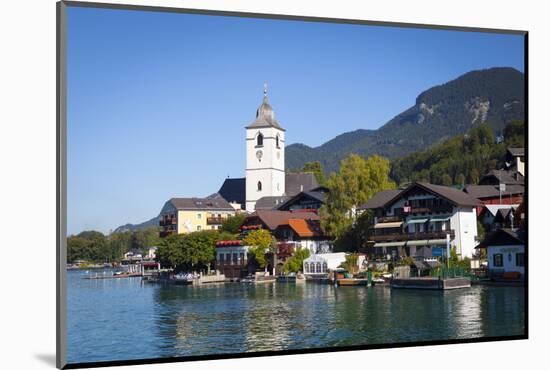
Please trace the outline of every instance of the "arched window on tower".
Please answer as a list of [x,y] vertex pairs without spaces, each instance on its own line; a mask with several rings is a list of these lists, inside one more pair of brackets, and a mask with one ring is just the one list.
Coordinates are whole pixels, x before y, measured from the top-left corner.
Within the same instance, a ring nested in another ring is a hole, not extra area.
[[257,146],[263,146],[263,136],[260,132],[257,137]]
[[262,185],[261,181],[258,181],[257,186],[257,191],[262,191]]
[[279,143],[279,135],[277,135],[276,138],[276,148],[280,148]]

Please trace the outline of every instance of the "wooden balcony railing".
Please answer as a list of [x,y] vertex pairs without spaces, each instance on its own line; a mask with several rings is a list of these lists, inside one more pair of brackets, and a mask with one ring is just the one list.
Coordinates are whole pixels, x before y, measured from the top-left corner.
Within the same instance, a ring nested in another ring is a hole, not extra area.
[[448,207],[444,206],[434,206],[430,207],[412,207],[410,213],[451,213],[452,211],[453,210]]
[[421,232],[415,233],[394,233],[382,235],[369,235],[368,239],[375,242],[405,241],[420,240],[445,239],[447,234],[450,234],[451,239],[455,238],[455,233],[453,229],[448,231]]
[[399,216],[384,216],[382,217],[377,217],[377,223],[381,223],[396,222],[402,222],[403,220],[403,218]]
[[208,217],[207,220],[207,224],[210,225],[215,225],[222,224],[224,220],[224,218],[222,217]]
[[168,219],[161,219],[159,222],[159,226],[177,225],[177,219],[175,218],[170,218]]

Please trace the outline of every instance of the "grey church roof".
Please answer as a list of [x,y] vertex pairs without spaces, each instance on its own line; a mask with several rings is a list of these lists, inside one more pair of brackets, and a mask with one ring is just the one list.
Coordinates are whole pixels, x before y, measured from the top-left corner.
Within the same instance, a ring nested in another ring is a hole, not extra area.
[[226,178],[224,182],[218,192],[226,201],[231,202],[235,202],[241,204],[241,208],[245,209],[244,208],[245,204],[246,184],[245,178]]
[[267,90],[264,86],[264,97],[262,103],[258,109],[256,113],[256,119],[249,125],[245,128],[252,128],[273,127],[285,131],[279,124],[275,118],[275,114],[271,106],[268,101]]
[[320,186],[316,179],[314,173],[287,173],[285,177],[285,194],[289,196],[293,196],[301,192],[305,191],[309,191]]

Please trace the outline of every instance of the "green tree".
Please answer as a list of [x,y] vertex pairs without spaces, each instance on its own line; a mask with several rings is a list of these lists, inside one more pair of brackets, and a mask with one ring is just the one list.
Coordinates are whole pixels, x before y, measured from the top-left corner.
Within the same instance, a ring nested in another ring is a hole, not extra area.
[[261,268],[267,268],[268,262],[266,258],[266,254],[270,252],[274,252],[275,248],[275,240],[269,231],[264,229],[250,231],[243,240],[243,244],[249,247],[249,251],[254,257],[256,261]]
[[326,180],[324,172],[321,163],[318,161],[311,161],[305,163],[302,169],[302,172],[310,172],[314,174],[319,185],[324,185]]
[[390,165],[389,161],[382,157],[374,155],[365,160],[356,154],[352,154],[342,161],[340,167],[338,174],[331,174],[325,185],[331,190],[327,195],[325,203],[320,209],[321,225],[325,232],[337,238],[341,237],[351,226],[354,222],[356,218],[355,209],[364,203],[379,191],[391,189],[395,188],[395,184],[389,179]]
[[174,234],[162,239],[156,253],[157,260],[164,266],[172,267],[176,270],[182,270],[189,271],[209,267],[210,263],[215,259],[215,243],[219,240],[220,234],[217,230],[205,230],[184,234]]
[[112,257],[113,261],[120,261],[123,257],[124,253],[125,253],[131,249],[132,234],[129,230],[124,232],[118,232],[110,234],[108,238]]
[[77,235],[68,237],[67,242],[67,261],[72,262],[78,259],[82,259],[93,262],[108,262],[112,261],[112,254],[109,243],[107,241],[105,235],[97,231],[84,231]]
[[340,266],[341,267],[345,269],[350,273],[352,274],[356,274],[357,273],[359,268],[358,265],[358,255],[355,253],[353,253],[345,256],[345,262],[342,262]]
[[303,267],[303,261],[310,256],[310,251],[304,248],[296,250],[294,254],[286,260],[283,266],[283,271],[286,273],[292,272],[296,273],[302,271]]
[[334,248],[335,252],[357,252],[361,249],[366,248],[369,234],[369,230],[372,226],[374,222],[373,210],[367,210],[359,216],[354,224],[344,232],[342,236],[335,240]]
[[465,186],[465,181],[466,181],[465,177],[463,173],[459,173],[456,177],[455,179],[455,183],[460,186],[463,187]]
[[238,213],[233,216],[228,217],[222,224],[221,229],[221,231],[224,231],[233,234],[237,234],[240,232],[240,228],[244,222],[246,218],[246,214],[244,213]]
[[452,181],[453,183],[451,176],[447,174],[443,174],[441,178],[441,184],[447,186],[448,186],[452,185]]

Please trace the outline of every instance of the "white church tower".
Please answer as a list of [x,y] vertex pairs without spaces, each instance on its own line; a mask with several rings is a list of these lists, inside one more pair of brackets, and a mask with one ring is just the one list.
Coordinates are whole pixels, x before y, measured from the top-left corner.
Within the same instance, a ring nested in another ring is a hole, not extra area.
[[267,85],[264,83],[264,96],[263,101],[257,111],[255,121],[246,127],[246,210],[252,213],[255,209],[256,201],[260,198],[267,196],[282,196],[285,192],[285,159],[284,155],[285,131],[278,123],[275,119],[274,111],[268,102],[267,89]]

